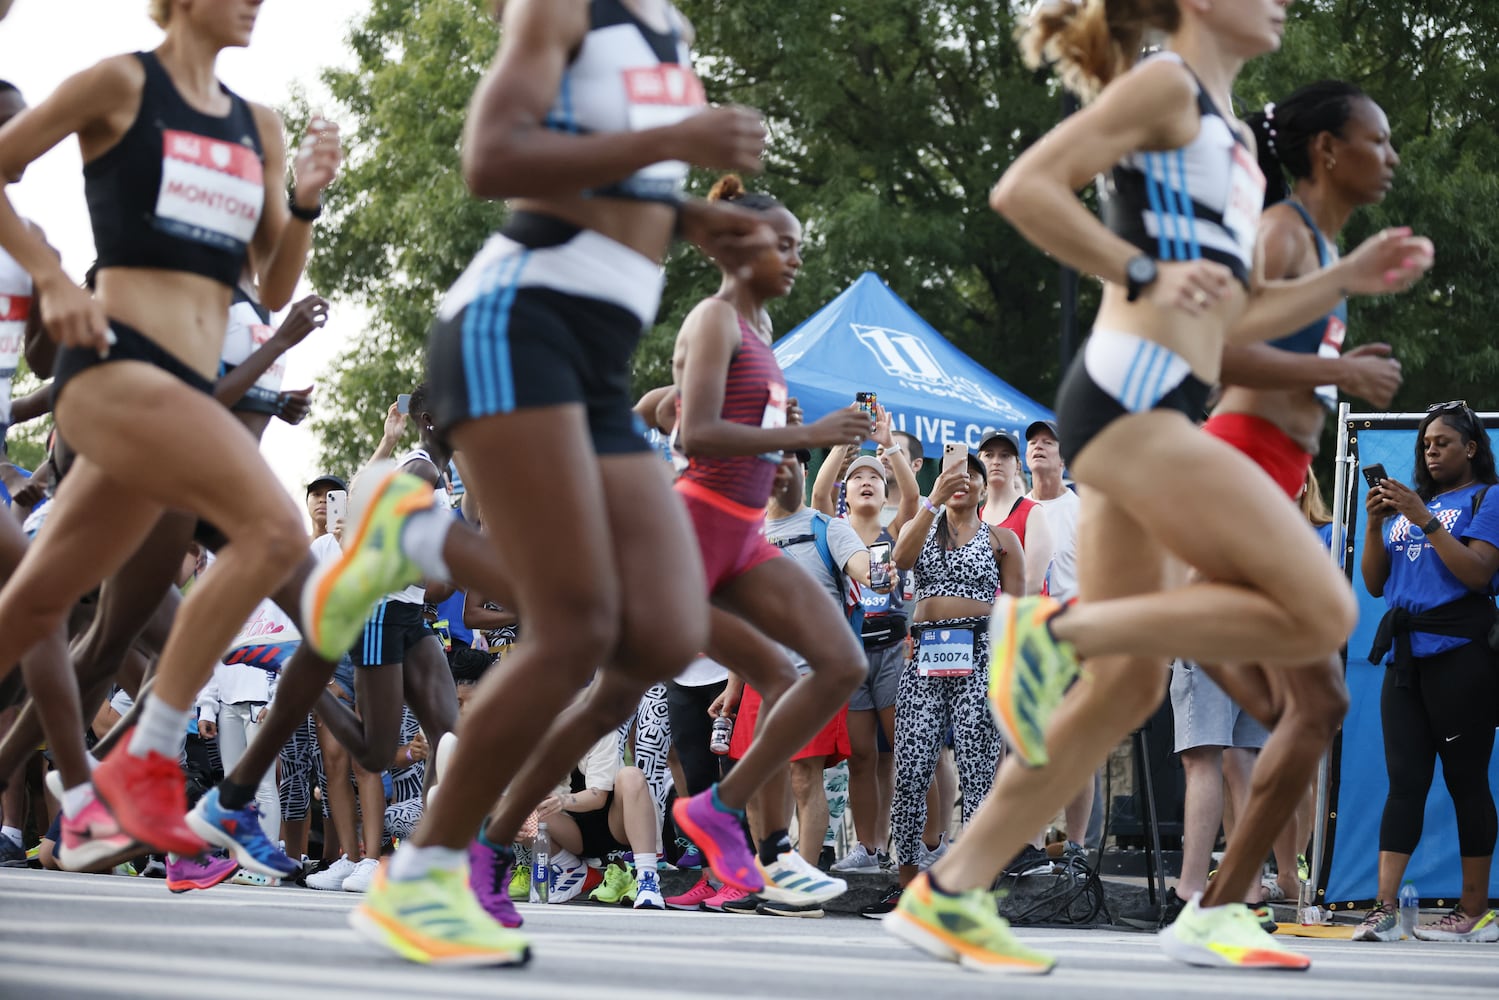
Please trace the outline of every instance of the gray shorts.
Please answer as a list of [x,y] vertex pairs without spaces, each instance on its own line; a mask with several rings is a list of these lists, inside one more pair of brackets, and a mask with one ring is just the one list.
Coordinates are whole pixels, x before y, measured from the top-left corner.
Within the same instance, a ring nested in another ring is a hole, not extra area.
[[866,651],[868,668],[866,677],[850,698],[848,705],[849,711],[868,711],[885,709],[896,705],[900,674],[905,661],[906,642],[899,641],[880,649]]
[[1210,746],[1245,749],[1261,749],[1268,738],[1268,731],[1256,720],[1242,710],[1203,670],[1188,662],[1173,660],[1170,694],[1175,726],[1175,752]]

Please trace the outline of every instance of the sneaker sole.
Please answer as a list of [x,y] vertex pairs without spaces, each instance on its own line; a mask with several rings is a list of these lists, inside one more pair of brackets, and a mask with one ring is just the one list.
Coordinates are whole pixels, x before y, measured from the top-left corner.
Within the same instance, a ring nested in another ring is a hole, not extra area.
[[1173,961],[1190,966],[1220,968],[1273,969],[1289,971],[1307,971],[1312,965],[1310,958],[1295,953],[1263,949],[1245,948],[1241,958],[1237,960],[1207,947],[1183,941],[1167,928],[1159,932],[1158,938],[1162,952]]
[[[763,879],[757,883],[730,872],[723,854],[716,841],[711,837],[689,816],[686,802],[678,799],[673,806],[673,818],[678,828],[693,840],[714,873],[722,881],[732,887],[748,893],[758,893],[765,888]],[[748,868],[751,875],[758,875],[752,861]]]
[[260,861],[251,854],[234,838],[200,816],[193,810],[187,814],[186,821],[188,826],[207,843],[228,850],[240,866],[252,872],[273,878],[283,879],[292,878],[301,871],[300,864],[287,870],[282,870]]
[[194,890],[206,890],[221,884],[231,878],[239,870],[236,868],[227,868],[224,873],[211,879],[179,880],[166,879],[166,884],[169,891],[178,894]]
[[896,908],[882,920],[883,927],[893,936],[942,961],[955,962],[964,968],[989,974],[1001,974],[1043,975],[1050,972],[1053,966],[1019,959],[1002,959],[996,961],[977,958],[926,928]]
[[756,914],[771,916],[793,918],[823,918],[825,913],[821,906],[816,904],[804,907],[780,905],[773,905],[769,903],[762,903],[755,910]]
[[95,841],[83,847],[70,850],[57,849],[56,857],[59,867],[66,871],[77,873],[107,871],[118,865],[151,852],[136,840],[126,845],[112,844]]
[[[989,667],[990,674],[988,700],[996,722],[1011,747],[1023,763],[1035,767],[1044,765],[1048,759],[1043,740],[1040,747],[1022,735],[1016,708],[1016,686],[1015,679],[1017,654],[1016,643],[1018,628],[1017,600],[1001,596],[992,613],[990,628],[991,649]],[[995,643],[994,638],[995,625],[1001,620],[1004,624],[1003,642]]]
[[415,963],[456,968],[508,967],[526,965],[532,956],[528,945],[519,952],[489,952],[444,956],[435,956],[417,944],[393,932],[361,906],[350,913],[348,920],[350,926],[363,937]]
[[1398,927],[1392,932],[1383,932],[1375,931],[1371,934],[1359,937],[1357,930],[1351,940],[1357,942],[1382,943],[1388,943],[1400,941],[1404,935]]
[[1417,929],[1414,934],[1416,940],[1431,942],[1474,944],[1499,942],[1499,932],[1481,935],[1462,935],[1449,932],[1434,932],[1424,929]]
[[[402,475],[399,467],[393,467],[382,477],[368,496],[374,501],[361,512],[355,536],[350,545],[343,548],[338,559],[315,572],[304,589],[302,607],[305,637],[315,651],[331,660],[336,660],[348,647],[337,642],[329,643],[329,638],[322,626],[321,616],[339,576],[348,568],[363,546],[380,505],[379,499],[393,480]],[[396,500],[392,511],[397,514],[407,514],[431,505],[430,488],[426,496],[427,504],[413,503],[422,499],[422,492],[418,491]],[[349,645],[357,637],[351,635]]]
[[767,880],[764,887],[757,893],[764,899],[792,907],[820,905],[844,895],[847,891],[846,885],[842,890],[833,887],[817,890],[807,890],[785,889]]
[[862,874],[877,875],[886,873],[883,869],[876,865],[872,866],[864,866],[852,868],[841,868],[836,864],[829,870],[833,873],[838,875],[853,874]]

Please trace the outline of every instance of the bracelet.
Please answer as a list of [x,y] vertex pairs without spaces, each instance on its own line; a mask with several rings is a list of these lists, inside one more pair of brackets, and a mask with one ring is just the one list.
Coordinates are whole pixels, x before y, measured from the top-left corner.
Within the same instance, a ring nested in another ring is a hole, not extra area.
[[939,513],[939,508],[931,502],[929,498],[925,497],[921,497],[921,504],[924,509],[935,516]]
[[891,455],[904,452],[904,445],[896,445],[884,449],[883,454],[886,455]]
[[314,209],[302,209],[295,201],[295,189],[288,193],[288,208],[291,215],[295,218],[309,223],[318,219],[322,213],[321,200]]

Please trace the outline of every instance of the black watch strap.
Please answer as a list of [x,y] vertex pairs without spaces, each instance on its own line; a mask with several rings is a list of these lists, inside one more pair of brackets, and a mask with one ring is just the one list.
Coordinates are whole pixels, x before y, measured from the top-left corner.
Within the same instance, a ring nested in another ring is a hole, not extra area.
[[321,201],[314,209],[303,209],[295,202],[295,190],[288,194],[288,210],[293,217],[306,222],[312,222],[318,219],[322,213]]
[[1423,526],[1423,534],[1430,535],[1443,527],[1440,517],[1434,516]]

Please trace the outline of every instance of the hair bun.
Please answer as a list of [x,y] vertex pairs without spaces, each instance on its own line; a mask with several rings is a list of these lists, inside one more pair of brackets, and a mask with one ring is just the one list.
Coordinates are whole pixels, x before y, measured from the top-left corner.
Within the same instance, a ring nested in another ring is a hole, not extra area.
[[708,195],[708,201],[721,201],[730,202],[737,201],[747,193],[742,180],[737,174],[730,173],[723,176],[716,181]]

